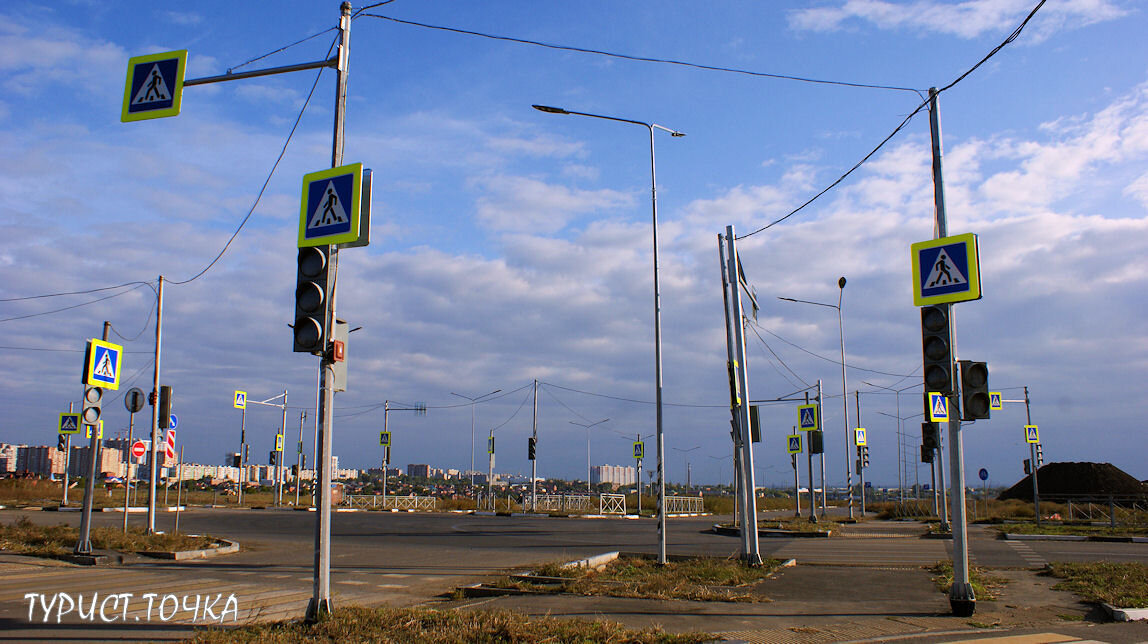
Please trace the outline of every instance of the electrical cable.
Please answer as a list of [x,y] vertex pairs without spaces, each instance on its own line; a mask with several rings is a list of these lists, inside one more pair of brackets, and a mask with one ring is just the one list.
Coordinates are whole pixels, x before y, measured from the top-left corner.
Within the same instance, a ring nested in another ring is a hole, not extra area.
[[415,22],[377,14],[360,14],[366,17],[378,18],[400,24],[496,40],[530,45],[557,50],[598,55],[631,61],[675,65],[709,71],[715,71],[799,82],[860,88],[910,92],[921,95],[921,90],[913,88],[895,86],[820,79],[790,75],[760,72],[734,68],[701,64],[678,60],[639,56],[586,48],[549,43],[545,42],[491,34],[469,30]]
[[126,343],[135,341],[148,329],[151,318],[158,307],[158,291],[156,291],[152,306],[149,307],[148,311],[148,315],[140,331],[135,336],[128,338],[119,333],[115,328],[114,325],[110,325],[110,328],[113,333]]
[[[800,346],[765,328],[760,326],[755,323],[751,323],[750,326],[759,328],[768,334],[797,349],[812,356],[831,363],[840,367],[841,363],[839,359],[830,358],[813,352]],[[860,367],[846,363],[847,368],[857,371],[861,371],[905,379],[913,376],[912,375],[898,374]]]
[[[114,294],[92,300],[78,304],[52,310],[4,318],[0,319],[0,322],[5,322],[24,319],[57,313],[78,308],[124,295],[144,286],[149,285],[145,282],[136,282],[137,285],[133,288]],[[96,289],[99,290],[108,290],[106,289]]]
[[330,27],[330,28],[306,37],[300,40],[239,64],[227,69],[227,73],[230,74],[239,69],[250,64],[284,51],[290,48],[303,43],[334,30],[338,30],[338,27]]
[[522,402],[513,414],[506,420],[490,429],[491,433],[492,432],[496,431],[507,424],[516,417],[530,397],[529,395],[524,397]]
[[[808,388],[810,384],[794,371],[772,348],[760,335],[754,325],[747,325],[758,339],[781,365],[803,385]],[[798,386],[787,378],[786,379],[792,386]]]
[[[643,400],[633,399],[580,390],[540,381],[540,384],[575,393],[614,400],[639,404],[653,405],[657,402]],[[667,402],[663,401],[663,406],[690,408],[720,408],[724,409],[728,405],[712,405],[698,404],[676,403]]]
[[[915,108],[898,126],[864,157],[827,187],[793,210],[781,217],[749,233],[735,237],[739,240],[746,238],[761,232],[791,217],[837,186],[868,160],[899,132],[904,128],[913,117],[928,106],[930,100],[926,99]],[[1024,28],[1044,4],[1046,0],[1040,0],[1032,10],[1014,31],[1002,42],[979,61],[951,82],[935,92],[938,95],[954,87],[1006,46],[1016,40]]]
[[[316,90],[319,81],[326,68],[320,68],[316,76],[311,89],[291,129],[287,138],[280,151],[253,204],[234,232],[213,260],[198,273],[188,279],[180,281],[172,280],[168,283],[175,285],[181,285],[189,283],[197,279],[213,267],[223,256],[251,217],[259,203],[285,154],[287,149]],[[334,49],[337,40],[333,40],[328,52],[328,58]]]

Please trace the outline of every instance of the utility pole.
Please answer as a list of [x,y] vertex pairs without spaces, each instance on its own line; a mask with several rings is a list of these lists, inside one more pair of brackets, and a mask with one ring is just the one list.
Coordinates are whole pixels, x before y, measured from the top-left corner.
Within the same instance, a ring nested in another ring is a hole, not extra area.
[[[801,513],[799,473],[799,463],[798,456],[796,453],[791,455],[791,465],[794,473],[795,489],[795,518],[801,518]],[[797,429],[794,425],[793,430],[794,434],[797,434]]]
[[303,444],[302,440],[303,434],[303,425],[306,419],[307,414],[306,410],[301,411],[299,429],[299,438],[297,446],[297,462],[295,480],[296,494],[295,503],[295,507],[298,507],[300,502],[300,495],[303,466],[302,457],[303,459]]
[[[824,440],[823,442],[823,448],[819,456],[819,462],[821,490],[821,518],[827,518],[827,505],[826,501],[827,495],[827,490],[825,480],[825,469]],[[817,385],[817,401],[819,414],[824,408],[824,401],[822,393],[822,381],[818,378]],[[823,422],[819,422],[820,431],[824,432]],[[818,420],[823,421],[823,418]]]
[[[861,490],[860,491],[860,512],[862,517],[865,517],[866,507],[866,494],[864,474],[864,469],[862,459],[861,448],[859,445],[858,450],[858,465],[857,470],[859,474]],[[859,390],[855,390],[856,425],[858,429],[862,426],[861,421]]]
[[[277,483],[276,506],[282,506],[283,489],[286,476],[286,470],[284,462],[284,451],[279,451],[276,455],[276,473]],[[285,438],[287,414],[288,390],[284,389],[283,396],[281,429],[276,440],[276,448],[285,445]]]
[[[535,450],[537,447],[538,425],[538,398],[537,394],[538,381],[534,378],[533,385],[533,409],[532,436],[535,446]],[[535,458],[531,458],[531,512],[537,512],[537,490],[536,486],[537,476],[537,458],[535,453]]]
[[244,406],[241,410],[241,447],[238,462],[239,467],[238,480],[238,490],[237,505],[242,507],[243,499],[243,493],[246,481],[246,473],[247,469],[246,458],[247,448],[246,448],[245,425],[246,402]]
[[[953,377],[953,391],[949,398],[949,450],[951,481],[950,485],[953,544],[953,582],[949,596],[953,614],[960,617],[970,617],[975,611],[975,598],[969,577],[963,453],[963,441],[960,416],[956,411],[960,398],[958,380],[955,375],[956,370],[951,368],[950,372]],[[935,238],[948,237],[942,174],[942,146],[936,88],[929,88],[929,109],[935,203]],[[952,341],[952,357],[958,357],[955,327],[954,309],[951,304],[945,304]]]
[[163,293],[164,278],[161,274],[158,278],[156,313],[155,341],[153,375],[153,389],[151,394],[152,408],[151,443],[149,454],[149,490],[147,518],[147,534],[155,534],[156,504],[156,481],[158,474],[157,454],[160,443],[159,412],[159,399],[161,364]]
[[[814,472],[812,448],[812,438],[813,432],[806,432],[805,438],[808,445],[806,446],[807,460],[807,471],[809,494],[810,516],[810,520],[813,524],[817,522],[816,512],[817,504],[817,496],[815,492],[814,481]],[[809,405],[809,394],[808,389],[804,392],[805,404]]]
[[[382,466],[383,472],[382,485],[383,507],[385,511],[387,504],[386,492],[387,476],[387,472],[389,465],[389,445],[383,447]],[[383,431],[385,434],[390,431],[388,427],[389,413],[389,400],[384,400],[384,427]]]
[[[64,434],[65,438],[64,449],[64,469],[62,499],[61,506],[65,508],[68,504],[69,473],[70,463],[70,434]],[[74,413],[74,402],[69,402],[69,414]],[[83,425],[82,421],[78,424]]]
[[[1034,505],[1034,513],[1036,525],[1041,525],[1040,500],[1038,478],[1038,472],[1039,468],[1036,450],[1036,443],[1029,443],[1030,451],[1030,458]],[[1027,385],[1024,388],[1024,400],[1026,411],[1026,425],[1032,425],[1030,409],[1030,400]]]

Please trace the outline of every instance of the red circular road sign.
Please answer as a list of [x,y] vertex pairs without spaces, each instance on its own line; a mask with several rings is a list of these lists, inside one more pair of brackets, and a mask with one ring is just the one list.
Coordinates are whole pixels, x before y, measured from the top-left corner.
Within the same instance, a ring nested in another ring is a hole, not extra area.
[[137,440],[132,444],[131,448],[131,452],[134,457],[138,459],[143,457],[146,452],[146,446],[143,441]]

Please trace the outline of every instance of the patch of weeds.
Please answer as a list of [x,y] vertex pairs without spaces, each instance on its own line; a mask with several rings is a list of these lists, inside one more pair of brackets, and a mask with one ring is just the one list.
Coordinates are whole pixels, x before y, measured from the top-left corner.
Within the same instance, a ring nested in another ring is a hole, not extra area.
[[1055,585],[1053,589],[1073,592],[1090,601],[1107,603],[1120,608],[1148,608],[1148,566],[1139,562],[1118,563],[1099,561],[1097,562],[1075,563],[1058,562],[1049,565],[1045,573],[1063,580]]
[[[995,601],[999,596],[1002,589],[1009,582],[1005,578],[990,574],[986,569],[974,566],[969,566],[969,582],[973,589],[974,595],[978,600]],[[934,575],[933,580],[937,588],[942,592],[947,594],[950,590],[953,582],[953,576],[952,565],[950,561],[941,561],[928,569]]]
[[[71,554],[79,538],[79,529],[65,525],[37,525],[24,516],[9,524],[0,524],[0,550],[36,556],[49,557]],[[149,534],[142,528],[130,526],[126,534],[121,529],[108,527],[92,528],[89,535],[94,549],[130,552],[164,552],[205,549],[215,545],[215,540],[208,537],[194,537],[180,533]]]

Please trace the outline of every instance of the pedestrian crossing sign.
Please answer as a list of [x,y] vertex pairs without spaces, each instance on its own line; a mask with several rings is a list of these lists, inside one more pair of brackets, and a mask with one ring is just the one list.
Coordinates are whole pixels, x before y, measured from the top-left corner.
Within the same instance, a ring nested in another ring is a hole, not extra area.
[[246,409],[246,392],[237,390],[234,393],[234,407],[240,409]]
[[929,420],[932,422],[947,422],[950,421],[947,397],[942,393],[933,392],[928,392],[928,408]]
[[802,405],[798,407],[799,422],[798,426],[801,431],[818,431],[820,428],[819,419],[819,405],[815,403],[814,404]]
[[859,447],[863,446],[867,446],[867,432],[865,428],[856,428],[855,433],[855,445]]
[[787,453],[792,454],[797,454],[802,452],[802,438],[800,434],[796,434],[787,436]]
[[85,360],[85,367],[82,381],[84,385],[99,387],[106,389],[115,390],[119,388],[119,377],[123,351],[122,346],[96,339],[90,339],[87,344]]
[[1038,425],[1027,425],[1024,427],[1025,431],[1025,439],[1027,443],[1036,444],[1040,443]]
[[1003,401],[1001,392],[989,392],[990,400],[990,410],[995,411],[1003,410]]
[[180,50],[129,58],[121,117],[121,122],[125,122],[175,116],[180,112],[186,66],[187,50]]
[[362,182],[363,170],[362,163],[355,163],[304,175],[303,179],[298,240],[298,248],[358,242],[360,236],[360,209],[362,197]]
[[[103,440],[103,420],[99,420],[98,425],[97,440]],[[85,432],[85,438],[91,439],[92,434],[92,425],[88,424],[84,424]]]
[[913,294],[915,307],[980,299],[982,295],[979,270],[979,253],[977,237],[973,232],[912,244]]
[[644,442],[638,441],[633,444],[633,458],[640,460],[644,458]]
[[80,430],[80,414],[76,413],[61,413],[59,416],[58,433],[63,434],[78,434]]
[[380,446],[389,447],[391,443],[391,433],[388,431],[381,431],[379,441]]

